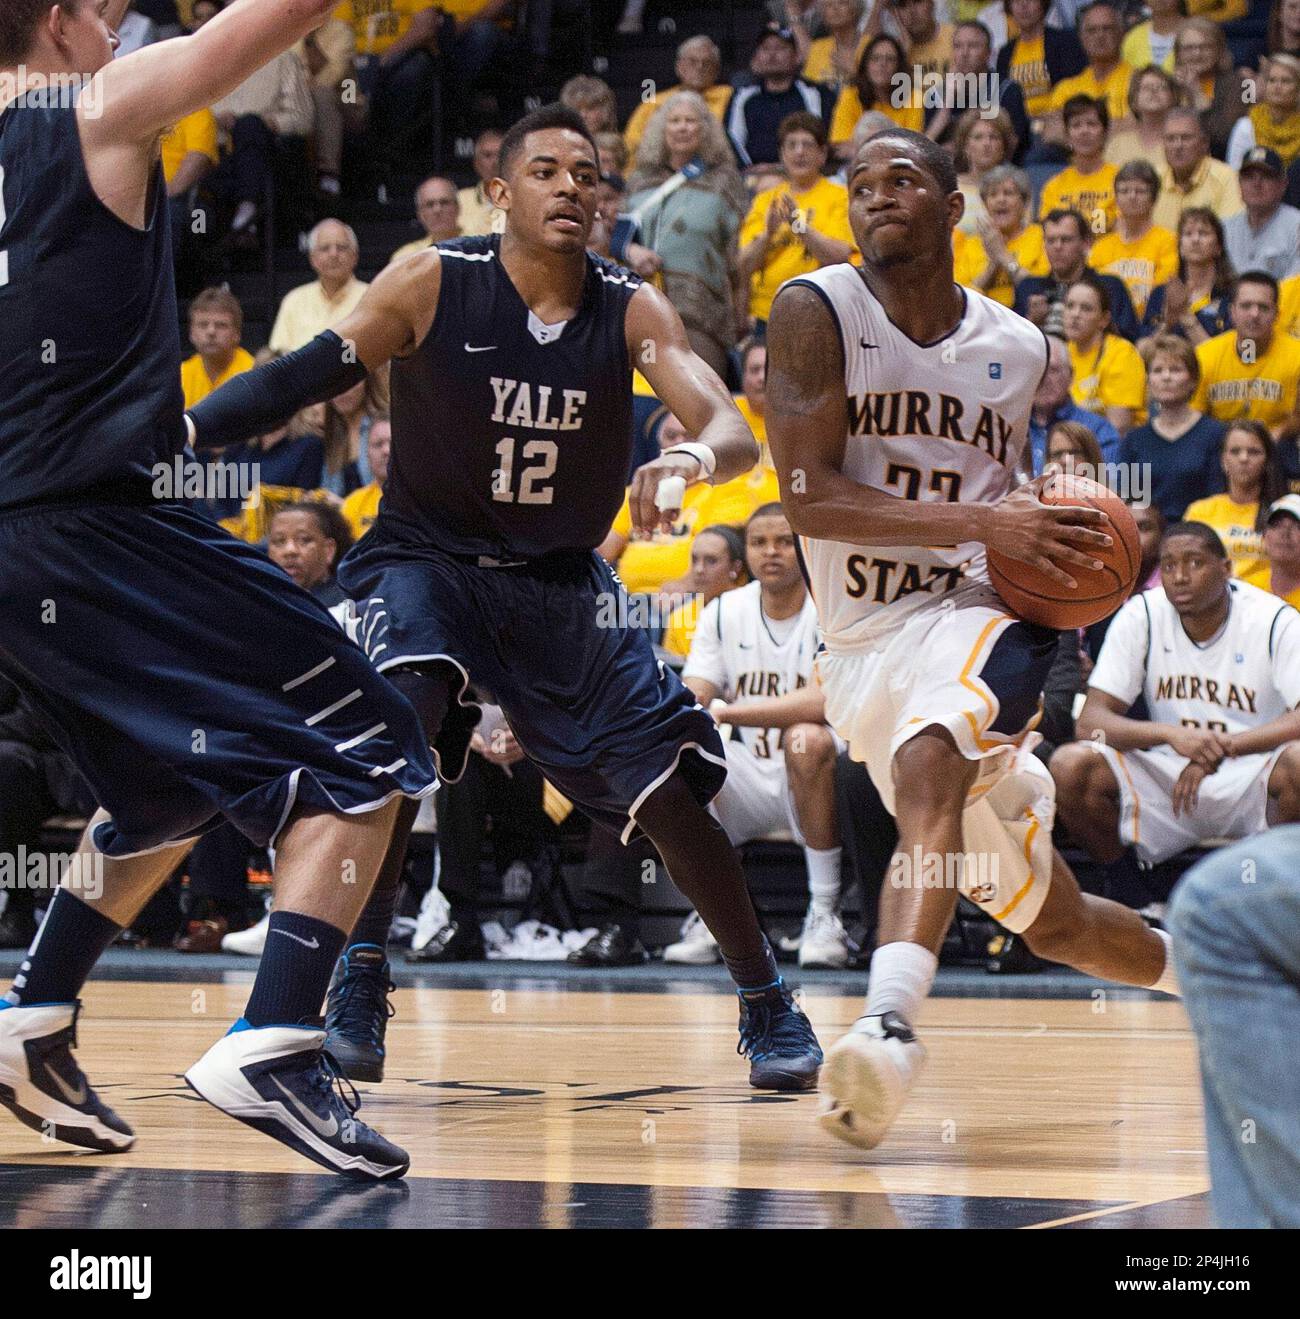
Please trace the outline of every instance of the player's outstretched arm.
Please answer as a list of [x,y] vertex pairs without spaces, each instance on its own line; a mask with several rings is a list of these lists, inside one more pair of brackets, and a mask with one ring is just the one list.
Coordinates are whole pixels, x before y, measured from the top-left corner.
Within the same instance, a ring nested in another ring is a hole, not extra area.
[[741,727],[757,727],[783,729],[799,724],[825,724],[825,698],[820,686],[814,683],[781,696],[761,698],[728,705],[717,713],[718,721]]
[[1090,687],[1076,723],[1076,734],[1080,740],[1091,740],[1111,746],[1117,751],[1144,750],[1167,746],[1210,772],[1215,770],[1228,752],[1228,737],[1220,732],[1135,719],[1126,716],[1127,704],[1112,694],[1095,687]]
[[658,396],[694,439],[693,443],[710,451],[704,461],[684,451],[669,451],[637,470],[629,494],[633,526],[638,531],[652,531],[660,522],[654,501],[659,481],[668,476],[682,476],[688,484],[704,479],[719,484],[750,471],[758,459],[757,443],[721,379],[692,349],[680,317],[666,297],[650,285],[642,285],[631,298],[625,322],[627,343],[633,364],[643,373]]
[[266,433],[308,405],[332,399],[366,378],[367,372],[414,349],[430,326],[437,307],[440,285],[440,258],[435,249],[385,269],[367,290],[360,303],[336,329],[326,331],[301,348],[233,378],[187,413],[189,441],[199,447],[220,447]]
[[150,45],[110,63],[96,75],[99,84],[95,114],[82,115],[82,137],[88,144],[148,142],[179,120],[227,95],[257,70],[325,21],[336,0],[235,0],[194,34]]

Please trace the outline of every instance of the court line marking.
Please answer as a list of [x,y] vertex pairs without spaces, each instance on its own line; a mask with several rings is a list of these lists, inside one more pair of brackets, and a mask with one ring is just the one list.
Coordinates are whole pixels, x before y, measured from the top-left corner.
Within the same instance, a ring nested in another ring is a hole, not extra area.
[[1067,1225],[1075,1222],[1079,1222],[1159,1204],[1170,1203],[1178,1199],[1182,1199],[1197,1192],[1187,1192],[1176,1196],[1134,1201],[1125,1204],[1085,1212],[1058,1219],[1045,1222],[1024,1225],[1021,1230],[1035,1230]]

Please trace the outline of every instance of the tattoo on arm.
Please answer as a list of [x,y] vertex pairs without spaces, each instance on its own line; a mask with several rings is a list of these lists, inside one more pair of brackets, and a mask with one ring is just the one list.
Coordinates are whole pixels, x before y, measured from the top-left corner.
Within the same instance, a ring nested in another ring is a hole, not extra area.
[[826,406],[828,395],[844,394],[844,360],[838,334],[822,298],[810,288],[796,285],[782,291],[774,303],[768,326],[768,372],[766,404],[769,414],[799,417],[814,416]]

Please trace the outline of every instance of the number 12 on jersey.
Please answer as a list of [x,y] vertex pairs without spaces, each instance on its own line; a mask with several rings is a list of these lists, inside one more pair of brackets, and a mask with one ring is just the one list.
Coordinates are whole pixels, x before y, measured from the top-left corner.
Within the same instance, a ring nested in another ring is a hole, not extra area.
[[532,440],[523,445],[521,455],[523,462],[533,464],[520,470],[516,494],[514,474],[516,441],[514,437],[505,437],[494,448],[500,462],[493,476],[493,500],[500,502],[539,505],[550,505],[553,501],[553,486],[539,484],[554,475],[558,457],[558,444],[551,440]]

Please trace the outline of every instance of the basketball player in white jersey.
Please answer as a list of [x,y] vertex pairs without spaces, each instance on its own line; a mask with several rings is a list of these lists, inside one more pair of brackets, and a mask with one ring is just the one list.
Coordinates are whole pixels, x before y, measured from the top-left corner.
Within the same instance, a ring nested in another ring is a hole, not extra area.
[[884,1138],[926,1056],[911,1026],[930,988],[959,888],[1044,957],[1105,978],[1174,992],[1166,940],[1126,907],[1083,894],[1050,843],[1054,807],[1052,777],[1031,753],[1042,682],[1056,646],[1056,634],[1016,619],[988,584],[984,547],[1036,566],[1070,589],[1072,567],[1095,562],[1090,551],[1109,543],[1097,512],[1040,503],[1043,479],[1015,488],[1028,471],[1027,419],[1048,358],[1045,341],[1034,325],[952,280],[951,233],[964,208],[948,153],[921,135],[892,128],[867,140],[849,164],[850,220],[864,266],[836,265],[790,281],[778,293],[769,323],[768,434],[788,517],[800,537],[827,649],[817,661],[829,721],[868,769],[899,830],[899,842],[883,892],[865,1014],[828,1054],[822,1073],[825,1127],[865,1149]]
[[[799,963],[804,967],[842,967],[848,962],[848,941],[838,915],[841,855],[833,768],[842,745],[825,722],[824,699],[813,679],[814,660],[820,644],[816,610],[801,575],[792,531],[779,503],[769,503],[756,510],[745,527],[746,562],[754,579],[745,586],[722,594],[703,608],[683,672],[683,682],[724,727],[734,730],[724,745],[729,777],[709,807],[735,846],[787,829],[804,849],[811,898],[800,941]],[[717,961],[716,943],[693,914],[680,941],[664,950],[665,960],[699,963]]]
[[[1107,632],[1076,727],[1082,741],[1060,747],[1050,762],[1064,821],[1073,838],[1099,861],[1112,862],[1133,845],[1140,861],[1152,866],[1205,839],[1246,837],[1300,818],[1300,613],[1277,597],[1234,578],[1218,533],[1203,523],[1178,523],[1168,530],[1161,545],[1161,586],[1131,599],[1118,613]],[[1137,697],[1144,697],[1148,719],[1129,718],[1127,714]]]

